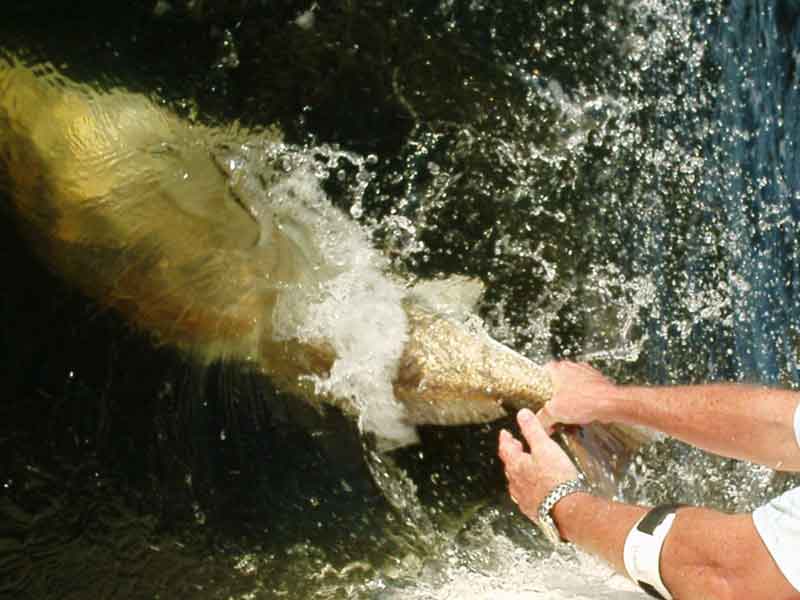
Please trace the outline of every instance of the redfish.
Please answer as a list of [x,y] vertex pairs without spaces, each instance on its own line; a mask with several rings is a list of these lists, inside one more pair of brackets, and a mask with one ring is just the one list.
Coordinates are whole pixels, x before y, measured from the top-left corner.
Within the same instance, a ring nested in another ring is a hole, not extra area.
[[[481,288],[461,278],[409,286],[391,274],[387,259],[372,247],[363,230],[328,201],[301,150],[283,144],[275,131],[190,124],[146,97],[119,89],[100,91],[71,81],[47,63],[29,66],[12,57],[0,60],[0,187],[9,198],[22,230],[49,267],[102,307],[112,308],[159,343],[179,347],[199,361],[230,360],[252,364],[286,390],[312,403],[328,402],[357,417],[363,429],[374,433],[389,446],[414,442],[416,424],[454,425],[487,422],[506,416],[508,408],[539,409],[552,393],[546,370],[490,337],[469,310]],[[645,438],[637,432],[620,427],[595,425],[566,432],[564,438],[579,465],[594,481],[618,474]]]

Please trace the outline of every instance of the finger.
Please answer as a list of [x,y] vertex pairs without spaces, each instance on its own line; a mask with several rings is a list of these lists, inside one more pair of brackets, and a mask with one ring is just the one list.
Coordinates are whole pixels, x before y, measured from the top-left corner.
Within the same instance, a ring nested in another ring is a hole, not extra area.
[[498,455],[504,463],[508,464],[514,460],[518,454],[522,453],[522,448],[521,443],[517,440],[507,431],[504,428],[499,434]]
[[551,385],[551,398],[555,396],[558,393],[564,382],[564,366],[569,363],[562,361],[557,361],[553,360],[548,362],[544,365],[543,369],[549,378]]
[[532,451],[546,440],[549,441],[549,437],[536,417],[533,412],[528,409],[523,409],[518,412],[517,418],[521,431],[531,450]]
[[545,373],[549,376],[552,382],[555,383],[557,379],[557,373],[560,367],[561,363],[558,361],[552,360],[543,365],[543,369]]

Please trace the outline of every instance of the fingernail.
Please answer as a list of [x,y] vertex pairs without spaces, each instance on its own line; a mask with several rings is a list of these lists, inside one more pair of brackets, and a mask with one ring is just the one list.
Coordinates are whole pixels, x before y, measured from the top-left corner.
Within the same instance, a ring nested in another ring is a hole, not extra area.
[[509,435],[510,435],[508,431],[504,429],[501,429],[500,433],[500,437],[504,439],[509,437]]
[[526,408],[523,408],[518,413],[518,419],[521,421],[529,421],[535,417],[532,411]]

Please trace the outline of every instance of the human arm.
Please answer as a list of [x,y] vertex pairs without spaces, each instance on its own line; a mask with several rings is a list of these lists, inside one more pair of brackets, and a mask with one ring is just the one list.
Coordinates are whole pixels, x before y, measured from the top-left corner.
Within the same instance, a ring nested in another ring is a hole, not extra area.
[[[800,595],[785,578],[773,560],[755,528],[750,514],[727,514],[708,509],[687,507],[679,510],[661,551],[660,572],[662,580],[674,599],[750,600],[756,598],[769,598],[773,600],[797,600]],[[623,549],[628,532],[647,511],[644,507],[621,504],[587,494],[574,494],[563,499],[553,510],[554,519],[563,538],[604,559],[618,571],[624,574]]]
[[649,427],[706,450],[724,456],[747,460],[785,471],[800,471],[800,447],[794,431],[794,415],[800,401],[800,392],[734,383],[654,387],[617,385],[588,365],[559,361],[546,366],[554,383],[554,395],[540,412],[540,420],[549,431],[558,423],[582,425],[595,421],[612,422]]
[[[662,580],[675,599],[728,600],[762,598],[777,600],[798,600],[800,595],[783,576],[754,527],[751,514],[731,515],[700,508],[684,508],[679,511],[661,552],[660,571]],[[499,454],[504,464],[510,493],[526,516],[536,521],[538,507],[552,487],[575,476],[574,468],[558,445],[549,438],[537,419],[528,411],[520,411],[519,425],[531,449],[530,453],[524,451],[520,442],[507,432],[501,432]],[[551,513],[563,538],[604,559],[621,573],[625,573],[623,550],[628,532],[649,509],[642,507],[614,502],[585,493],[574,493],[558,502]]]

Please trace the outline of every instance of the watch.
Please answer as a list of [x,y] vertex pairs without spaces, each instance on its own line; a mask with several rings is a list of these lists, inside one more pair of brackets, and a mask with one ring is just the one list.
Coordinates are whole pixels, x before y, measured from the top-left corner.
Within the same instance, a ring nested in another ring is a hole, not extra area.
[[538,526],[546,538],[554,545],[565,541],[561,537],[557,527],[550,513],[554,506],[565,497],[574,493],[581,492],[589,492],[589,488],[582,479],[578,478],[560,484],[551,490],[541,503],[538,510]]

